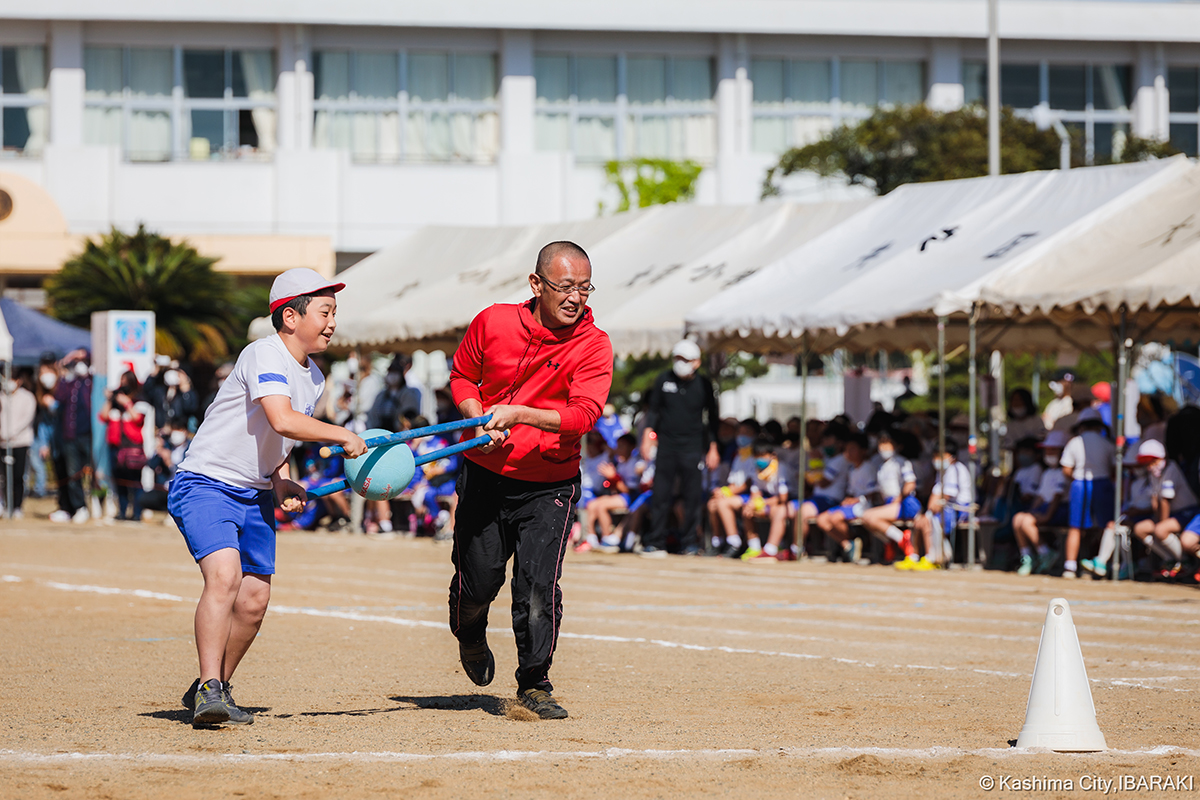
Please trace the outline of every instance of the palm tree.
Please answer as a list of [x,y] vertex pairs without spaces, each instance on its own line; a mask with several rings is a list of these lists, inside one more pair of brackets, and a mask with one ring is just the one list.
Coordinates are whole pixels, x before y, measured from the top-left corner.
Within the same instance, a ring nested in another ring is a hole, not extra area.
[[210,364],[229,356],[230,352],[244,342],[245,329],[254,311],[247,307],[247,290],[237,290],[231,277],[213,270],[216,259],[204,256],[185,242],[175,242],[139,226],[136,232],[128,235],[114,227],[107,236],[88,240],[82,253],[66,262],[60,272],[45,281],[50,313],[61,321],[88,327],[92,312],[112,310],[148,310],[156,313],[156,352],[178,358]]

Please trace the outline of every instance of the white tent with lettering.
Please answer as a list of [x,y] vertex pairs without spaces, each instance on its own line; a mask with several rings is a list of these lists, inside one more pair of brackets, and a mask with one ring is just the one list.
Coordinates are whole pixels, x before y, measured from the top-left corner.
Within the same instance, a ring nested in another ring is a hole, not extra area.
[[[713,345],[779,351],[800,349],[805,335],[812,348],[932,348],[936,340],[935,309],[946,295],[1020,262],[1024,262],[1097,228],[1193,168],[1184,158],[1063,171],[1039,172],[902,186],[872,206],[686,315],[688,328]],[[1018,327],[998,320],[984,333],[1003,338],[1005,347],[1056,346],[1057,327],[1032,319]],[[965,341],[961,323],[948,332],[952,341]]]

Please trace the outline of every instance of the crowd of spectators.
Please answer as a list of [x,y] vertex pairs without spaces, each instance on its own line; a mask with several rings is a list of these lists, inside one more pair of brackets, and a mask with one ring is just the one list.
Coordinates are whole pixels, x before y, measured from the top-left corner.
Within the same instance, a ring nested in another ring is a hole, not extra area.
[[[772,563],[814,557],[835,561],[892,564],[903,570],[930,571],[967,558],[964,533],[972,509],[989,544],[989,566],[1030,574],[1110,576],[1113,557],[1119,554],[1123,576],[1195,581],[1200,550],[1200,408],[1177,409],[1168,396],[1143,396],[1134,412],[1142,432],[1126,449],[1120,525],[1114,521],[1115,489],[1112,394],[1109,384],[1081,385],[1065,371],[1049,383],[1054,396],[1039,415],[1030,392],[1020,387],[1009,394],[998,461],[969,468],[965,417],[952,418],[941,450],[935,418],[926,413],[904,413],[910,389],[891,413],[878,408],[868,420],[809,420],[802,443],[800,420],[719,419],[713,384],[698,371],[700,351],[683,342],[628,425],[610,404],[582,443],[582,495],[570,541],[576,552],[703,555]],[[0,446],[13,448],[13,514],[20,516],[24,495],[56,497],[55,522],[83,522],[98,514],[121,520],[148,519],[165,509],[166,490],[206,409],[230,370],[228,363],[216,369],[209,384],[197,391],[188,366],[162,357],[144,384],[128,371],[93,410],[90,359],[84,350],[15,373],[0,414]],[[329,380],[317,417],[356,430],[403,430],[461,419],[446,388],[431,391],[413,375],[411,358],[402,354],[378,363],[351,355],[348,376]],[[356,516],[347,493],[311,500],[298,515],[277,514],[281,529],[352,531],[380,538],[411,534],[447,538],[453,533],[459,455],[423,465],[404,492],[393,501],[368,501]],[[294,472],[311,488],[343,477],[341,458],[322,458],[313,444],[295,450]],[[103,428],[107,496],[101,504],[94,474],[92,439],[95,425]],[[420,455],[455,444],[457,434],[417,439],[408,444]]]

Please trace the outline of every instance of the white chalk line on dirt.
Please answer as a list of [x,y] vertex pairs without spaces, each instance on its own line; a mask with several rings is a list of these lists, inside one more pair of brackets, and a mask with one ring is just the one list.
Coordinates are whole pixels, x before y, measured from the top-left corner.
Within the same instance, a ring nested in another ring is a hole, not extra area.
[[[715,652],[810,660],[825,660],[837,663],[874,669],[962,672],[1009,678],[1028,678],[1030,674],[943,665],[883,664],[856,659],[825,655],[682,643],[661,639],[561,632],[559,638],[613,643],[646,644],[671,649],[698,652]],[[390,624],[407,627],[445,630],[445,623],[426,620],[414,620],[401,617],[365,614],[359,612],[277,605],[271,607],[275,613]],[[75,585],[49,581],[44,585],[62,591],[95,593],[105,595],[120,595],[177,602],[194,602],[181,596],[155,592],[85,585]],[[1090,679],[1093,683],[1140,688],[1164,689],[1176,692],[1188,692],[1192,690],[1150,685],[1146,682],[1183,680],[1178,676],[1112,679]]]
[[1118,757],[1200,756],[1200,751],[1171,745],[1139,750],[1109,750],[1097,753],[1056,753],[1044,748],[988,748],[972,749],[941,747],[910,749],[877,747],[783,748],[765,750],[751,749],[682,749],[678,750],[609,748],[597,751],[476,751],[434,754],[397,752],[239,753],[193,755],[156,753],[42,753],[0,750],[0,762],[40,765],[69,765],[95,763],[137,763],[153,765],[202,766],[224,763],[234,765],[287,762],[352,762],[363,763],[456,761],[483,763],[528,761],[648,759],[662,761],[722,760],[778,757],[839,760],[861,756],[872,756],[905,760],[930,760],[966,757],[1015,758],[1049,755],[1075,759],[1092,759]]

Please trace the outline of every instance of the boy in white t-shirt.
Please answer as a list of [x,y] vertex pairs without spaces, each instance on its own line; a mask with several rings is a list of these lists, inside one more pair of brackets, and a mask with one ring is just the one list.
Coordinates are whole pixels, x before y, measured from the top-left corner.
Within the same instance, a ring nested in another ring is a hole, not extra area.
[[344,287],[309,269],[290,269],[277,277],[270,292],[270,308],[277,335],[251,343],[242,352],[209,409],[169,488],[168,507],[204,577],[204,587],[194,617],[200,676],[183,700],[193,711],[193,726],[252,723],[254,717],[235,706],[228,682],[259,631],[268,604],[275,557],[274,501],[289,513],[301,510],[307,497],[303,488],[291,479],[288,457],[296,441],[329,441],[341,445],[351,459],[367,452],[366,444],[351,431],[312,419],[325,379],[308,354],[324,352],[336,326],[334,293]]
[[1099,412],[1093,408],[1085,408],[1078,416],[1075,427],[1077,433],[1067,444],[1062,453],[1061,464],[1065,476],[1071,481],[1068,532],[1065,545],[1063,578],[1077,578],[1077,559],[1083,529],[1102,529],[1113,519],[1115,503],[1115,490],[1113,482],[1115,447],[1105,434],[1107,429]]

